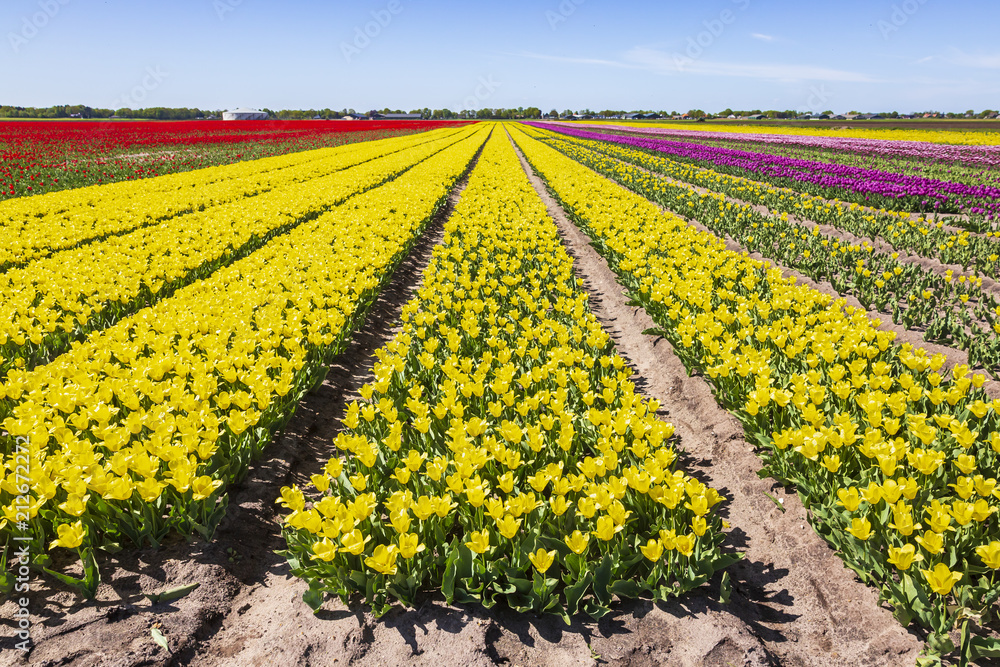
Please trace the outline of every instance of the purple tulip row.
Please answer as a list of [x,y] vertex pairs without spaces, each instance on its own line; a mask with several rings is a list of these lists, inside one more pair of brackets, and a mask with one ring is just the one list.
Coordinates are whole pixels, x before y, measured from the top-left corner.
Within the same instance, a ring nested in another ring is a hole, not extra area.
[[965,184],[845,165],[798,159],[775,155],[662,139],[610,134],[567,127],[531,123],[567,135],[585,139],[607,141],[636,148],[660,152],[685,162],[692,162],[715,169],[796,187],[790,182],[806,185],[811,194],[819,194],[876,206],[926,211],[955,212],[994,217],[1000,215],[1000,188]]
[[990,167],[1000,167],[1000,145],[973,146],[897,140],[772,134],[766,133],[734,133],[669,129],[665,128],[602,125],[597,127],[605,130],[624,131],[639,134],[700,140],[713,140],[753,142],[801,147],[809,147],[865,154],[887,158],[915,158],[924,160],[947,161]]

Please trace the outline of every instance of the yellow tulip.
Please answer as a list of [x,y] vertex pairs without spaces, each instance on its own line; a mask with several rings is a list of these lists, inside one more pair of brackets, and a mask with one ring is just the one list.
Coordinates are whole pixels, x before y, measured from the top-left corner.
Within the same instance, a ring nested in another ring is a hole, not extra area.
[[197,478],[191,483],[192,495],[192,499],[196,501],[204,500],[213,494],[223,484],[223,480],[214,480],[210,477],[205,475]]
[[958,572],[953,572],[943,563],[938,562],[933,570],[921,570],[924,576],[932,590],[940,595],[948,595],[956,583],[962,579],[962,574]]
[[1000,541],[994,540],[987,544],[976,548],[976,553],[982,560],[987,567],[993,569],[1000,569]]
[[402,534],[408,532],[411,522],[408,510],[402,509],[397,512],[392,513],[390,516],[390,522],[397,533]]
[[555,560],[557,553],[555,550],[547,551],[540,547],[536,552],[529,554],[529,559],[532,564],[539,573],[543,574],[551,567]]
[[139,491],[140,497],[146,502],[152,502],[159,497],[165,485],[158,481],[152,478],[146,478],[135,484],[135,488]]
[[334,558],[338,550],[337,546],[329,539],[325,537],[312,545],[312,558],[323,560],[329,562]]
[[420,496],[411,509],[418,520],[423,521],[427,520],[430,516],[436,512],[436,504],[429,496]]
[[[329,478],[334,480],[340,477],[342,473],[343,467],[342,461],[338,458],[330,458],[324,468],[324,472]],[[325,492],[324,488],[319,491]]]
[[923,560],[923,556],[917,553],[913,544],[907,544],[902,547],[889,547],[887,561],[901,570],[907,570],[913,562]]
[[64,502],[58,505],[59,509],[72,516],[80,517],[86,510],[87,501],[90,499],[90,494],[82,495],[71,493]]
[[603,541],[609,541],[614,538],[616,533],[622,531],[622,526],[617,526],[612,518],[606,515],[603,515],[597,518],[596,528],[592,533]]
[[57,526],[57,539],[51,542],[49,548],[52,549],[59,547],[72,548],[80,547],[87,532],[80,519],[74,523],[70,524],[61,524]]
[[480,532],[472,532],[469,541],[465,543],[470,550],[477,554],[482,554],[491,548],[489,537],[489,533],[485,530]]
[[915,539],[920,546],[931,555],[937,555],[943,551],[943,547],[944,539],[942,535],[932,530],[928,530],[921,536],[917,536]]
[[684,556],[690,557],[693,552],[696,541],[696,536],[689,534],[677,536],[675,540],[675,549]]
[[846,530],[857,539],[864,541],[868,539],[871,535],[871,524],[869,520],[865,518],[856,518],[858,517],[852,519],[851,527]]
[[390,576],[396,574],[397,570],[396,560],[399,554],[394,545],[379,545],[375,547],[373,554],[365,559],[365,564],[369,567],[384,575]]
[[310,479],[313,485],[321,494],[326,492],[329,488],[331,479],[324,474],[315,474],[310,476]]
[[409,450],[407,458],[402,461],[405,464],[409,471],[416,472],[420,469],[427,457],[427,454],[422,454],[414,450]]
[[366,543],[371,540],[371,536],[364,536],[359,529],[355,529],[341,536],[341,544],[344,550],[353,555],[359,555],[364,552]]
[[511,514],[507,514],[501,519],[496,521],[497,527],[502,536],[511,540],[517,533],[521,523],[521,519],[515,519]]
[[564,541],[570,549],[573,552],[578,555],[582,554],[587,548],[589,544],[589,534],[585,534],[578,530],[574,530],[572,534],[564,537]]
[[366,475],[362,473],[357,473],[357,474],[349,476],[348,479],[354,489],[359,492],[365,491],[367,487],[368,479]]
[[553,513],[557,516],[563,515],[569,508],[571,501],[567,501],[565,496],[559,495],[550,500],[550,507]]
[[640,550],[647,559],[654,562],[660,560],[663,552],[663,545],[658,539],[649,539],[645,546],[640,546]]
[[404,533],[399,535],[398,541],[399,543],[399,553],[406,559],[410,559],[416,554],[425,550],[425,545],[419,541],[419,536],[412,533]]
[[280,497],[274,502],[283,504],[282,506],[293,511],[300,511],[304,509],[305,505],[305,501],[303,493],[299,490],[297,486],[293,485],[292,487],[282,487]]
[[846,489],[839,489],[837,493],[839,500],[839,504],[844,507],[846,511],[853,512],[857,510],[861,502],[861,498],[857,488],[853,487]]

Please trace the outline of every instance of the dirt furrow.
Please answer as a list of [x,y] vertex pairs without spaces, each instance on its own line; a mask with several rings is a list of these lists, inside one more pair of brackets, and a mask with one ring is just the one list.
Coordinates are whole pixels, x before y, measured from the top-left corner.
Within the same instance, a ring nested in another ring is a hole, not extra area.
[[[806,511],[795,494],[787,494],[777,482],[757,478],[762,463],[744,437],[740,423],[718,405],[706,380],[699,376],[690,377],[666,340],[641,333],[655,325],[643,309],[630,306],[612,271],[590,244],[589,238],[572,223],[521,155],[522,162],[556,222],[593,297],[591,307],[612,334],[622,354],[630,360],[641,377],[636,386],[646,395],[658,398],[667,410],[666,417],[675,424],[685,453],[681,463],[727,497],[724,514],[730,522],[729,542],[747,553],[744,560],[729,569],[735,586],[728,606],[706,596],[679,601],[662,613],[674,615],[683,610],[688,614],[672,622],[693,624],[699,633],[741,627],[751,632],[781,665],[885,665],[912,664],[921,647],[920,639],[904,630],[886,608],[879,606],[876,592],[860,582],[806,522]],[[783,506],[776,505],[766,494],[773,494]],[[749,650],[751,643],[731,646]],[[750,656],[737,656],[734,665]]]

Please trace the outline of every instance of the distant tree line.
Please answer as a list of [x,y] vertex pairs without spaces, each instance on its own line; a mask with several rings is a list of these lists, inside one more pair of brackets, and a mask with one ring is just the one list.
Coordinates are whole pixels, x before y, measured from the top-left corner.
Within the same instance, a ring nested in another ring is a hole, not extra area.
[[[794,119],[804,112],[796,110],[735,110],[728,108],[714,114],[695,108],[684,114],[677,111],[655,110],[636,110],[630,111],[606,109],[601,111],[565,109],[561,112],[554,108],[545,114],[537,107],[464,109],[458,111],[424,108],[407,111],[387,108],[379,110],[356,112],[354,108],[330,109],[263,110],[272,118],[283,120],[326,119],[338,119],[348,116],[355,117],[366,116],[372,113],[403,113],[420,114],[422,119],[449,120],[453,119],[508,120],[582,116],[612,118],[623,117],[628,114],[653,114],[666,118],[686,116],[690,118],[725,118],[729,116],[746,117],[757,115],[775,119]],[[188,120],[206,118],[221,118],[222,110],[209,110],[194,108],[174,108],[156,107],[135,109],[125,108],[117,109],[95,108],[83,105],[57,105],[49,107],[27,107],[0,105],[0,118],[68,119],[73,118],[91,119],[112,118],[162,120]],[[922,117],[927,114],[940,118],[990,118],[998,116],[996,111],[987,109],[977,113],[971,109],[964,112],[942,112],[938,111],[912,112],[911,116]],[[896,119],[903,115],[896,111],[878,112],[883,118]],[[821,112],[833,116],[833,110]],[[847,115],[858,115],[858,111],[852,111]]]
[[193,108],[172,108],[156,107],[141,109],[131,109],[127,108],[117,109],[95,108],[84,105],[59,105],[41,108],[0,105],[0,118],[68,119],[73,118],[93,119],[110,118],[115,115],[120,118],[166,120],[187,120],[221,114],[221,111],[212,111]]

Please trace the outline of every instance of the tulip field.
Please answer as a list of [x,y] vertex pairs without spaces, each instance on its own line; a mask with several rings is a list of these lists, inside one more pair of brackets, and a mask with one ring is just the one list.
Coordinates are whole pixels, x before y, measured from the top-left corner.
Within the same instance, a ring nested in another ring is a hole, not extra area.
[[[706,596],[713,614],[726,614],[749,546],[736,535],[759,535],[729,516],[753,480],[768,478],[795,499],[802,524],[846,580],[867,585],[872,615],[885,611],[895,631],[919,645],[918,665],[977,664],[1000,656],[1000,355],[1000,136],[963,132],[754,130],[617,123],[400,123],[332,139],[309,123],[275,132],[271,150],[244,156],[249,126],[210,138],[135,126],[127,150],[204,141],[233,148],[197,164],[112,178],[80,176],[68,186],[26,189],[27,167],[0,177],[0,548],[0,592],[17,595],[17,564],[75,601],[115,599],[122,552],[149,559],[185,540],[211,544],[234,509],[232,502],[322,389],[343,381],[327,372],[340,363],[418,243],[429,242],[428,260],[370,358],[350,361],[367,380],[335,388],[347,397],[324,447],[297,450],[293,470],[255,509],[278,548],[240,544],[230,557],[280,569],[294,594],[273,615],[345,605],[389,624],[438,597],[447,606],[562,619],[568,629],[592,623],[643,599],[691,616],[685,600]],[[608,319],[565,225],[584,235],[629,305],[655,323],[640,336],[667,349],[742,430],[720,446],[753,450],[758,467],[715,477],[713,456],[689,456],[691,426],[672,419],[687,395],[654,396],[646,388],[660,369],[630,357]],[[0,124],[0,151],[24,150],[43,130],[23,124],[13,133]],[[743,618],[765,652],[795,655]],[[183,609],[192,585],[164,594]],[[834,657],[798,656],[800,664],[839,664]],[[892,657],[856,655],[861,664],[895,664]],[[260,582],[242,574],[248,601]]]
[[54,121],[32,122],[0,120],[0,200],[92,185],[134,180],[294,152],[400,135],[442,124],[385,121],[357,122],[304,121],[261,125],[253,122],[240,121],[223,123],[208,121],[153,122],[143,121]]

